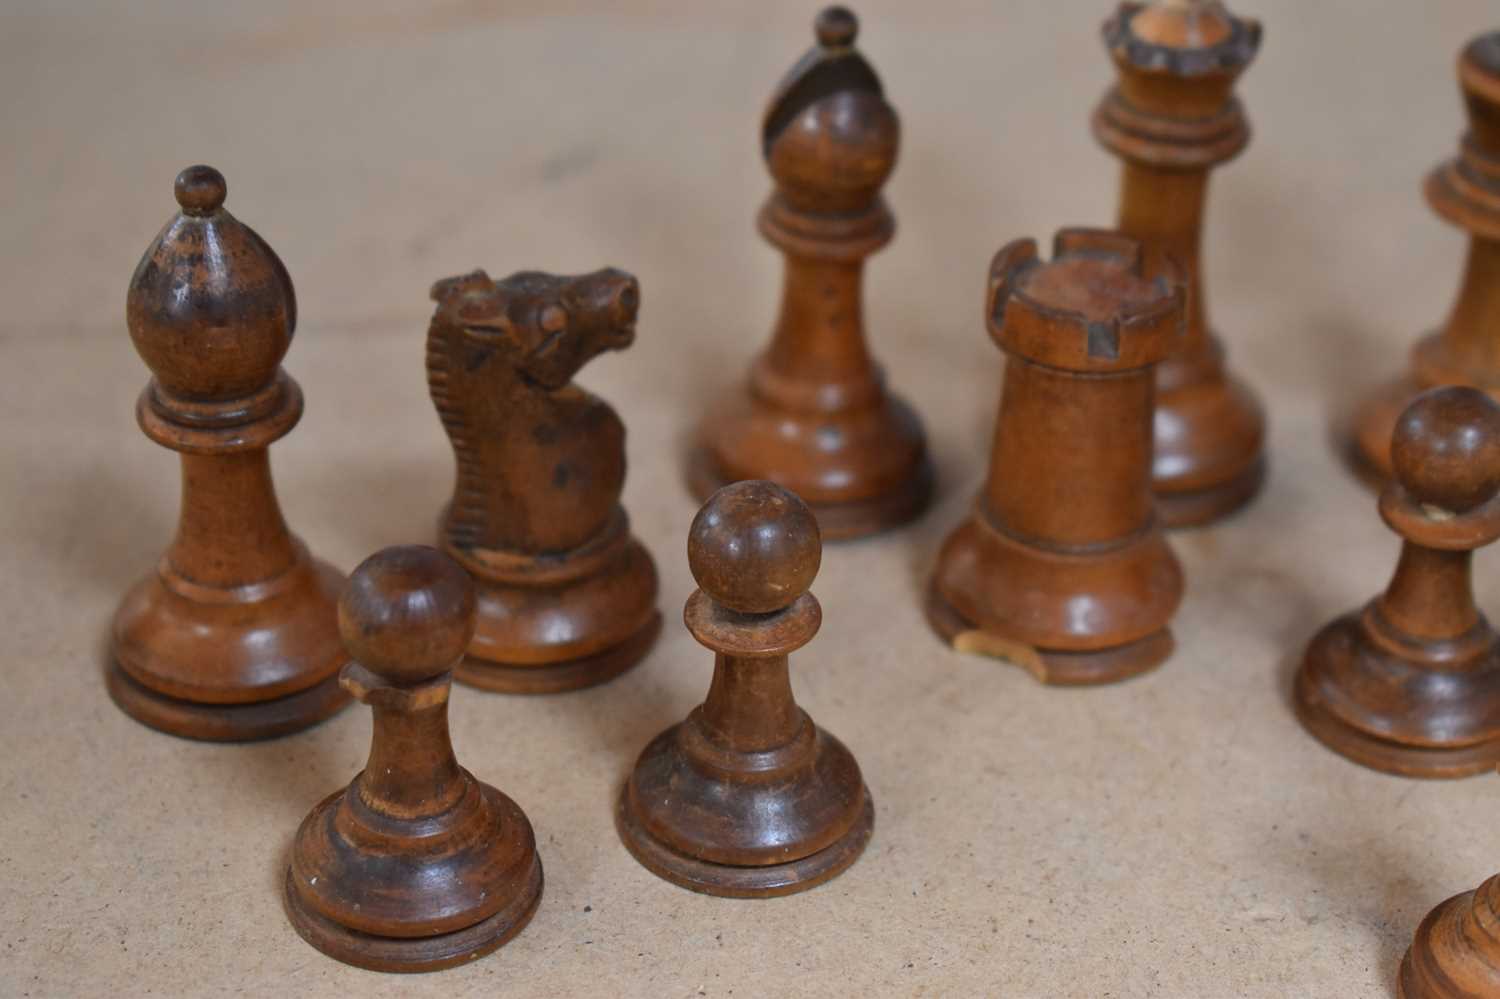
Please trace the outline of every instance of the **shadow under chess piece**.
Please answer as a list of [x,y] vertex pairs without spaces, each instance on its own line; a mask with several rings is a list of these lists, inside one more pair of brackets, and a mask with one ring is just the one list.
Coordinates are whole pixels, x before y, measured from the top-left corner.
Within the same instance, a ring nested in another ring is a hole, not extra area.
[[427,338],[427,366],[431,396],[456,454],[457,486],[440,525],[442,548],[474,577],[478,596],[478,627],[456,678],[470,685],[508,693],[545,693],[576,689],[607,681],[642,660],[660,632],[657,572],[649,553],[632,535],[620,500],[625,474],[624,426],[610,405],[571,382],[582,365],[606,350],[624,349],[633,342],[640,294],[633,276],[607,269],[571,278],[526,271],[496,282],[481,271],[436,283],[431,292],[437,304]]
[[1383,520],[1404,539],[1400,559],[1386,591],[1359,611],[1334,620],[1311,640],[1295,683],[1296,705],[1304,725],[1330,748],[1368,767],[1404,776],[1446,778],[1491,771],[1500,761],[1500,640],[1475,605],[1471,588],[1471,554],[1500,536],[1500,407],[1481,391],[1465,387],[1446,387],[1423,394],[1406,409],[1395,429],[1392,450],[1395,479],[1384,491],[1378,503]]
[[1176,346],[1183,328],[1183,291],[1169,267],[1148,277],[1140,242],[1114,233],[1070,228],[1057,233],[1052,262],[1042,263],[1033,240],[1016,241],[999,250],[991,265],[987,310],[988,331],[1007,356],[988,479],[968,518],[944,541],[929,589],[926,614],[936,632],[960,651],[991,655],[1022,666],[1044,683],[1074,685],[1114,682],[1143,672],[1166,660],[1175,646],[1168,626],[1184,592],[1181,568],[1157,522],[1151,487],[1153,367]]
[[181,454],[182,490],[177,536],[154,570],[127,593],[113,620],[108,690],[121,709],[147,725],[179,736],[223,742],[264,738],[302,729],[329,716],[349,702],[336,677],[346,658],[337,633],[335,604],[344,576],[309,553],[286,528],[273,487],[267,447],[295,427],[304,409],[301,389],[280,367],[296,326],[296,306],[292,283],[280,259],[258,235],[225,210],[226,180],[210,166],[193,166],[179,173],[174,189],[180,209],[147,250],[130,281],[126,315],[134,346],[154,375],[137,405],[137,420],[148,438]]
[[683,722],[661,734],[644,749],[619,799],[616,815],[619,834],[636,859],[658,876],[693,890],[720,896],[757,897],[785,895],[811,888],[839,874],[858,858],[873,832],[874,807],[856,761],[843,744],[815,724],[792,698],[787,656],[814,638],[822,619],[819,604],[809,591],[822,557],[818,526],[807,506],[790,491],[765,481],[746,481],[721,488],[698,513],[689,531],[688,562],[700,589],[691,596],[685,609],[685,624],[699,642],[715,652],[714,675],[706,701]]
[[499,947],[526,926],[541,897],[543,876],[532,827],[516,803],[457,764],[449,738],[448,713],[452,666],[462,658],[475,626],[475,594],[470,579],[454,561],[423,545],[383,549],[356,569],[338,604],[338,624],[353,661],[342,670],[342,685],[372,709],[374,727],[368,764],[352,783],[315,806],[297,832],[285,881],[285,903],[294,928],[313,946],[340,961],[377,971],[426,972],[467,962]]
[[858,25],[852,12],[831,6],[816,18],[817,46],[800,60],[777,89],[763,120],[762,150],[777,187],[758,217],[760,233],[786,255],[782,306],[769,348],[755,361],[746,384],[706,417],[689,461],[688,480],[700,502],[729,481],[770,479],[798,493],[816,514],[824,539],[847,539],[882,531],[913,519],[925,509],[932,494],[933,474],[920,421],[909,406],[886,390],[881,370],[868,353],[862,310],[862,277],[865,258],[891,240],[895,222],[880,192],[896,163],[900,124],[872,68],[854,47]]
[[1470,234],[1468,258],[1458,298],[1443,328],[1421,339],[1412,349],[1408,374],[1375,391],[1354,416],[1354,452],[1360,470],[1373,479],[1386,480],[1393,474],[1390,451],[1393,429],[1402,411],[1416,395],[1437,385],[1456,384],[1476,386],[1500,401],[1500,31],[1475,37],[1459,55],[1458,74],[1469,119],[1458,156],[1440,165],[1426,178],[1425,195],[1435,213]]
[[1256,495],[1264,479],[1265,412],[1249,387],[1228,372],[1222,343],[1214,336],[1202,274],[1200,250],[1210,171],[1238,155],[1249,141],[1250,125],[1232,87],[1257,54],[1262,32],[1258,21],[1234,16],[1218,0],[1161,0],[1145,3],[1128,0],[1104,26],[1105,40],[1120,76],[1095,113],[1092,126],[1098,141],[1122,160],[1118,231],[1144,241],[1155,259],[1169,258],[1182,268],[1188,283],[1186,335],[1176,350],[1157,367],[1153,482],[1164,524],[1170,527],[1208,523],[1236,511]]
[[1475,891],[1468,891],[1449,899],[1432,910],[1420,925],[1402,963],[1397,979],[1398,999],[1469,999],[1500,996],[1500,874],[1487,880]]

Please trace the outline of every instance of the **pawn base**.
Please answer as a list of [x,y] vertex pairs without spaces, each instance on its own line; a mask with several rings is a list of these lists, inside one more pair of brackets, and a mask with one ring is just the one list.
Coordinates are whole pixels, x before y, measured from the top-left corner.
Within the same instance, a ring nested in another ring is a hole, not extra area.
[[1175,648],[1175,639],[1167,628],[1127,644],[1093,651],[1070,651],[1041,649],[985,632],[966,620],[934,587],[929,587],[925,610],[929,623],[942,639],[959,652],[980,654],[1003,660],[1024,669],[1042,684],[1062,686],[1087,686],[1118,682],[1150,671],[1170,657]]
[[[802,497],[817,519],[822,539],[826,541],[852,540],[884,532],[914,520],[924,512],[932,498],[935,475],[930,459],[924,455],[922,461],[898,489],[867,499],[844,503],[818,503]],[[700,502],[704,502],[719,489],[732,482],[720,473],[709,449],[700,445],[689,456],[687,475],[689,489]]]
[[1487,893],[1493,883],[1488,883],[1476,891],[1464,892],[1438,905],[1423,920],[1401,964],[1396,983],[1398,999],[1451,999],[1464,996],[1500,995],[1500,946]]
[[684,888],[713,896],[743,898],[762,898],[789,895],[815,887],[842,873],[862,854],[873,832],[874,817],[873,801],[867,786],[864,790],[864,806],[858,818],[841,838],[823,849],[806,857],[779,864],[759,866],[739,866],[713,863],[680,853],[653,837],[637,819],[629,803],[629,784],[620,793],[616,810],[616,826],[622,841],[637,861],[657,876]]
[[170,697],[151,690],[131,677],[116,663],[111,663],[107,673],[107,686],[112,699],[127,714],[149,727],[180,737],[205,741],[228,742],[252,741],[276,737],[305,729],[326,719],[348,704],[350,698],[340,685],[336,674],[303,691],[267,701],[238,703],[201,703]]
[[455,678],[466,685],[494,692],[514,694],[544,694],[566,692],[605,683],[633,667],[648,653],[662,629],[662,616],[656,612],[644,627],[620,643],[601,652],[575,659],[543,664],[525,665],[498,663],[467,655],[455,670]]
[[535,859],[528,881],[528,888],[509,905],[479,923],[461,930],[429,937],[398,938],[372,935],[345,927],[312,910],[300,899],[289,869],[284,884],[284,903],[293,926],[304,940],[327,955],[348,964],[374,971],[415,973],[439,970],[468,962],[494,951],[525,928],[539,904],[543,887],[543,875],[540,859]]

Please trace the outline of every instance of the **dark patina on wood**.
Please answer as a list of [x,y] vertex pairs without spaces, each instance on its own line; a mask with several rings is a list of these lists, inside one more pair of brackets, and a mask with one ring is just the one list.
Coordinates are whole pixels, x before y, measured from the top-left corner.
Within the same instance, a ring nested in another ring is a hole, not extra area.
[[786,255],[781,311],[768,349],[754,362],[747,384],[706,417],[689,463],[689,484],[701,501],[727,482],[748,479],[774,480],[800,495],[816,513],[825,539],[853,538],[883,530],[917,517],[930,501],[933,477],[920,420],[906,403],[886,390],[881,370],[869,354],[863,320],[862,277],[865,258],[891,240],[895,222],[880,192],[894,167],[899,143],[899,122],[872,67],[854,47],[858,24],[851,12],[835,6],[821,12],[814,26],[819,44],[799,61],[777,90],[764,117],[761,147],[777,187],[758,218],[761,234]]
[[767,481],[745,481],[721,488],[700,511],[689,530],[689,566],[700,587],[687,602],[684,622],[697,640],[715,653],[714,675],[707,698],[684,722],[662,733],[644,749],[620,797],[616,815],[620,836],[635,857],[652,872],[681,886],[713,895],[748,897],[784,895],[814,887],[845,870],[861,854],[873,831],[873,804],[854,757],[838,740],[815,724],[793,700],[788,655],[812,640],[821,624],[821,609],[809,591],[822,557],[818,526],[807,506],[790,491]]
[[136,406],[139,425],[150,439],[181,454],[182,498],[176,537],[156,567],[126,595],[113,620],[108,689],[118,705],[138,720],[174,735],[229,742],[274,736],[313,725],[348,703],[336,676],[346,659],[337,634],[334,607],[344,576],[309,553],[286,528],[272,484],[267,447],[296,426],[304,401],[297,383],[279,367],[297,325],[295,294],[285,267],[266,242],[222,207],[228,190],[222,174],[208,166],[194,166],[179,173],[174,188],[180,209],[148,248],[132,278],[127,297],[127,320],[134,345],[154,376]]
[[312,945],[341,961],[378,971],[426,972],[468,962],[499,947],[525,926],[541,898],[543,875],[530,822],[513,800],[459,766],[450,742],[447,716],[453,665],[462,658],[475,628],[475,591],[458,563],[425,546],[400,546],[381,551],[356,568],[338,604],[338,623],[352,661],[342,670],[342,686],[372,709],[374,726],[368,763],[351,784],[318,804],[303,822],[294,841],[284,886],[287,913],[297,931]]
[[641,661],[659,633],[658,578],[651,556],[633,535],[620,500],[626,469],[623,423],[609,405],[571,381],[583,365],[603,351],[625,349],[634,339],[640,292],[635,277],[607,268],[577,277],[523,272],[495,282],[482,271],[438,282],[431,291],[437,304],[426,341],[430,393],[452,445],[457,463],[456,488],[440,525],[442,547],[474,576],[478,594],[478,628],[457,676],[463,682],[501,692],[542,693],[575,689],[608,680]]

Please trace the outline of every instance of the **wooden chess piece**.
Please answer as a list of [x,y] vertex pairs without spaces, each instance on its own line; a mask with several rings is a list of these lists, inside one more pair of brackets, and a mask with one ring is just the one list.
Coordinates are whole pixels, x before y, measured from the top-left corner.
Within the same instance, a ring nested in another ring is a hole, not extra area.
[[531,824],[516,802],[463,769],[455,760],[447,724],[453,665],[461,659],[475,629],[475,590],[461,567],[435,549],[414,545],[386,548],[357,567],[338,604],[338,624],[352,660],[341,672],[343,687],[372,709],[374,726],[368,763],[352,783],[319,803],[301,824],[293,844],[284,893],[287,912],[298,933],[315,947],[340,961],[377,971],[425,972],[464,963],[500,947],[526,925],[541,898],[543,875]]
[[1295,682],[1296,704],[1303,724],[1330,748],[1364,765],[1401,776],[1458,777],[1490,771],[1500,762],[1500,640],[1475,605],[1471,587],[1472,552],[1500,537],[1500,406],[1475,388],[1451,386],[1430,391],[1409,405],[1396,426],[1391,449],[1395,477],[1379,499],[1381,518],[1404,539],[1400,559],[1387,589],[1361,610],[1338,618],[1313,637]]
[[1398,999],[1472,999],[1500,996],[1500,874],[1487,880],[1475,891],[1468,891],[1447,900],[1430,912],[1420,925],[1401,965],[1397,981]]
[[154,375],[137,404],[137,420],[149,439],[181,453],[182,495],[177,536],[154,570],[129,591],[113,619],[108,689],[118,705],[138,721],[175,735],[208,740],[249,740],[291,732],[321,721],[348,702],[336,679],[345,657],[337,632],[334,607],[344,576],[311,555],[286,527],[273,489],[267,447],[293,429],[304,409],[300,387],[279,367],[295,329],[296,307],[292,283],[281,261],[260,236],[225,210],[226,180],[210,166],[191,166],[174,183],[180,210],[148,248],[130,281],[126,319],[135,347]]
[[624,426],[610,405],[571,382],[582,365],[606,350],[624,349],[633,342],[640,294],[637,279],[616,269],[568,277],[526,271],[495,282],[482,271],[438,282],[431,291],[437,304],[426,343],[430,393],[455,451],[458,477],[453,498],[441,518],[441,548],[469,571],[478,587],[478,628],[456,678],[477,687],[509,693],[545,693],[577,689],[609,680],[639,662],[660,633],[657,572],[648,551],[632,535],[620,499],[625,475]]
[[861,288],[864,259],[892,239],[895,222],[880,192],[896,161],[900,124],[871,66],[854,47],[858,24],[852,12],[830,6],[815,20],[817,46],[801,59],[777,89],[763,120],[762,150],[777,187],[758,217],[760,233],[786,255],[781,312],[769,347],[754,363],[745,389],[736,392],[706,418],[688,466],[689,485],[701,501],[729,481],[771,479],[798,493],[816,513],[824,539],[846,539],[871,534],[911,520],[923,511],[931,498],[933,474],[920,421],[906,402],[888,392],[865,343]]
[[929,589],[927,611],[931,625],[958,650],[997,656],[1023,667],[1044,683],[1072,685],[1112,682],[1146,671],[1169,657],[1174,645],[1168,625],[1184,590],[1181,570],[1157,523],[1151,487],[1153,367],[1177,347],[1183,328],[1184,292],[1168,263],[1148,269],[1142,244],[1126,236],[1071,228],[1057,233],[1052,262],[1042,263],[1033,240],[1015,241],[997,252],[990,269],[987,315],[989,333],[1008,356],[988,480],[968,518],[945,540]]
[[1470,233],[1468,258],[1458,298],[1443,328],[1419,340],[1412,350],[1408,374],[1376,390],[1358,409],[1354,418],[1354,454],[1360,470],[1376,480],[1387,480],[1392,474],[1391,439],[1398,417],[1415,396],[1432,387],[1448,384],[1472,385],[1500,400],[1500,31],[1475,37],[1460,53],[1458,73],[1469,121],[1458,155],[1436,168],[1426,179],[1425,193],[1430,206],[1442,218]]
[[714,675],[707,699],[682,722],[659,735],[642,753],[620,797],[616,813],[618,833],[635,858],[654,873],[681,886],[716,896],[775,897],[809,889],[839,874],[860,856],[873,831],[873,803],[854,758],[841,742],[815,724],[792,698],[787,656],[813,639],[822,621],[819,603],[808,591],[822,558],[819,526],[809,509],[794,493],[767,481],[743,481],[719,489],[693,520],[688,541],[689,566],[700,587],[687,602],[684,622],[697,640],[715,653]]
[[1183,267],[1188,285],[1187,333],[1179,348],[1157,367],[1153,481],[1163,521],[1169,527],[1203,524],[1232,513],[1254,497],[1263,482],[1265,422],[1262,408],[1249,387],[1226,371],[1224,348],[1212,331],[1202,277],[1200,244],[1210,170],[1240,153],[1249,141],[1249,123],[1232,87],[1257,53],[1262,31],[1256,21],[1231,15],[1218,0],[1160,0],[1148,3],[1124,2],[1104,26],[1104,37],[1120,76],[1093,116],[1093,130],[1099,142],[1123,160],[1118,228]]

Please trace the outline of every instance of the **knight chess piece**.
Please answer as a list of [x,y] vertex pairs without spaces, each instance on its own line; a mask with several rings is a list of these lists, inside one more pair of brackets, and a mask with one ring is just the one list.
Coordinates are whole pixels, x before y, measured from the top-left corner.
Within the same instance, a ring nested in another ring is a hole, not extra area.
[[1382,482],[1392,476],[1391,439],[1398,417],[1415,396],[1438,385],[1457,384],[1478,387],[1500,401],[1500,31],[1475,37],[1459,54],[1458,75],[1468,115],[1468,126],[1458,155],[1436,168],[1426,179],[1425,195],[1435,213],[1470,234],[1467,263],[1456,303],[1442,328],[1419,340],[1411,352],[1409,373],[1377,389],[1355,412],[1353,450],[1359,470]]
[[637,860],[657,875],[688,889],[720,896],[761,897],[791,894],[821,884],[849,867],[864,849],[874,828],[873,803],[854,758],[841,742],[815,724],[793,699],[788,672],[788,655],[811,640],[821,625],[821,607],[809,591],[822,557],[818,524],[806,505],[790,491],[766,481],[745,481],[720,488],[700,511],[689,528],[688,565],[700,587],[687,602],[684,621],[696,640],[715,652],[714,674],[707,699],[680,724],[662,733],[644,749],[619,799],[616,816],[620,836]]
[[437,304],[428,334],[427,366],[431,395],[455,452],[458,482],[440,527],[443,550],[470,571],[478,589],[478,626],[467,656],[457,669],[458,680],[479,687],[509,693],[545,693],[575,689],[607,681],[642,660],[660,631],[657,572],[648,551],[633,537],[620,499],[626,470],[623,425],[611,406],[571,382],[580,368],[603,351],[627,348],[634,340],[639,284],[628,274],[607,268],[590,274],[564,277],[526,271],[495,282],[482,271],[436,283],[431,292]]
[[1151,487],[1153,367],[1176,348],[1182,334],[1185,294],[1168,262],[1148,269],[1142,243],[1115,233],[1070,228],[1057,233],[1052,262],[1042,263],[1033,240],[1016,241],[998,251],[990,268],[987,314],[989,334],[1008,356],[988,480],[968,518],[945,541],[928,591],[927,614],[936,632],[960,651],[992,655],[1023,667],[1044,683],[1072,685],[1110,682],[1142,673],[1168,658],[1174,646],[1168,625],[1184,590],[1181,570],[1157,523]]
[[1361,610],[1338,618],[1313,637],[1295,682],[1296,704],[1304,725],[1330,748],[1364,765],[1398,775],[1436,778],[1465,776],[1493,770],[1500,761],[1500,640],[1475,605],[1471,587],[1472,552],[1500,537],[1500,406],[1477,389],[1452,386],[1426,392],[1406,409],[1395,428],[1391,450],[1395,477],[1380,497],[1381,518],[1403,539],[1401,556],[1387,589]]
[[1473,999],[1500,995],[1500,873],[1485,881],[1476,891],[1468,891],[1447,900],[1430,912],[1420,925],[1401,965],[1397,981],[1398,999]]
[[530,822],[513,800],[458,766],[449,737],[448,710],[453,665],[462,658],[475,629],[475,591],[461,567],[434,549],[415,545],[386,548],[357,567],[338,603],[338,624],[352,661],[341,671],[342,686],[372,709],[374,726],[368,763],[352,783],[316,805],[297,831],[285,880],[285,908],[297,932],[314,947],[341,961],[376,971],[421,972],[462,964],[500,947],[526,925],[541,898],[543,875]]
[[1157,367],[1153,483],[1164,524],[1172,527],[1204,524],[1232,513],[1255,497],[1264,479],[1265,417],[1252,389],[1227,371],[1224,348],[1213,332],[1203,280],[1200,247],[1210,170],[1241,153],[1251,134],[1246,116],[1231,88],[1257,54],[1262,32],[1256,21],[1231,15],[1218,0],[1162,0],[1146,3],[1129,0],[1105,24],[1103,35],[1120,77],[1093,115],[1093,129],[1098,142],[1123,160],[1117,229],[1148,244],[1154,259],[1172,259],[1183,269],[1188,285],[1186,334],[1179,348]]
[[279,367],[295,331],[297,303],[285,266],[260,236],[225,210],[226,180],[210,166],[193,166],[176,176],[175,191],[180,210],[149,246],[130,281],[126,318],[135,348],[154,375],[136,405],[137,422],[150,439],[181,454],[182,494],[177,536],[153,571],[128,591],[113,620],[108,688],[119,707],[146,725],[183,737],[221,741],[258,739],[298,730],[326,718],[348,702],[336,679],[345,657],[336,632],[335,604],[344,576],[317,559],[286,528],[273,487],[267,447],[293,429],[304,409],[300,387]]
[[701,501],[729,481],[771,479],[799,494],[815,512],[825,539],[855,538],[896,526],[920,515],[931,498],[933,474],[920,421],[907,403],[888,392],[867,347],[862,308],[862,275],[865,258],[891,240],[895,222],[880,192],[896,163],[900,124],[872,67],[854,47],[858,24],[852,12],[831,6],[816,18],[817,46],[801,59],[777,89],[762,122],[762,150],[777,187],[759,215],[759,232],[785,255],[782,306],[769,348],[754,363],[747,384],[706,417],[689,462],[688,483]]

